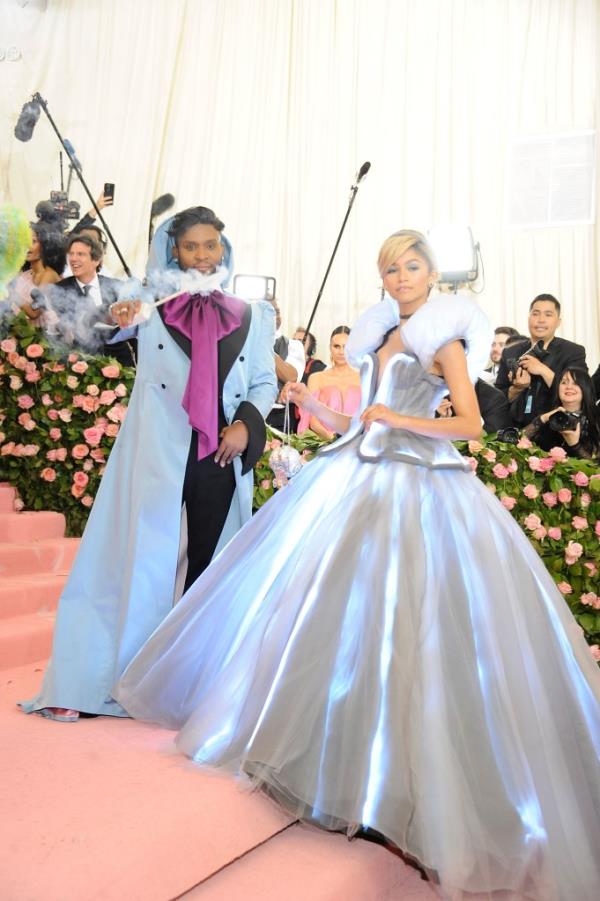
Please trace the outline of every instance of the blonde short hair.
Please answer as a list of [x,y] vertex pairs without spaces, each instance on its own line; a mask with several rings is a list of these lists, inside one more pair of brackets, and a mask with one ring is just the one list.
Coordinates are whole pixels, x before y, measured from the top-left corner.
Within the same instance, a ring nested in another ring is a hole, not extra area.
[[410,249],[423,258],[428,265],[431,272],[436,270],[436,264],[432,249],[425,236],[420,232],[406,229],[394,233],[385,240],[379,252],[377,265],[382,278],[391,264]]

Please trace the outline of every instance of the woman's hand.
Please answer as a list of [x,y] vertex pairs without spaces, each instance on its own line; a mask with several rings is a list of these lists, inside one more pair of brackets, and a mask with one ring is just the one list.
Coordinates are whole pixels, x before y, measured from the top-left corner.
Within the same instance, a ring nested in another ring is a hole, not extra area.
[[365,426],[367,432],[374,423],[385,425],[391,428],[401,428],[403,424],[403,418],[388,407],[382,404],[376,404],[368,406],[360,417]]
[[542,424],[547,424],[549,419],[557,412],[566,412],[564,406],[560,406],[552,410],[547,412],[540,415],[539,419]]
[[222,468],[227,464],[231,463],[234,458],[244,452],[248,446],[249,438],[249,432],[247,426],[240,420],[236,420],[230,425],[222,429],[219,436],[221,440],[214,459],[215,463],[220,464]]
[[126,328],[131,325],[135,316],[141,309],[141,300],[123,300],[113,303],[110,307],[110,313],[113,320],[120,328]]
[[437,408],[436,411],[441,418],[451,418],[454,414],[452,403],[449,397],[445,397],[441,402]]
[[306,385],[300,382],[287,382],[281,392],[281,398],[284,403],[288,401],[304,409],[309,407],[313,396],[309,391]]

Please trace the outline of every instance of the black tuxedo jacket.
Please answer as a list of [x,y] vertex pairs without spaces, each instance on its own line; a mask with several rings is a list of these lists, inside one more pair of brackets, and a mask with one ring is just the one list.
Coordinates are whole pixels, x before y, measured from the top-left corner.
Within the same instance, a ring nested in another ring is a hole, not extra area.
[[[525,426],[538,415],[549,410],[555,385],[564,370],[570,366],[578,366],[587,370],[584,347],[575,343],[555,336],[548,346],[542,362],[555,373],[552,385],[548,387],[541,376],[532,376],[529,388],[523,390],[511,403],[511,414],[514,425],[521,427]],[[525,354],[532,346],[530,338],[504,348],[501,360],[495,386],[507,395],[511,384],[508,375],[511,364]]]
[[[223,385],[234,363],[239,356],[248,335],[252,314],[250,304],[246,304],[240,327],[222,338],[218,343],[218,404],[219,422],[225,422],[222,403]],[[258,410],[250,401],[242,400],[236,411],[232,421],[240,420],[246,425],[249,435],[248,445],[241,457],[243,476],[251,470],[263,454],[266,441],[266,427],[264,419]],[[157,310],[167,331],[186,356],[191,359],[191,340],[164,321],[164,307],[160,306]]]

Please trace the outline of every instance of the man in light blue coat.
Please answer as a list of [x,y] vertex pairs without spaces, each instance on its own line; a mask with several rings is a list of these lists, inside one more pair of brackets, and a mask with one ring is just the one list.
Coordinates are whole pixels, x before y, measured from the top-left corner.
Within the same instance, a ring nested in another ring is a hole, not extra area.
[[[155,310],[126,301],[113,304],[113,317],[123,329],[137,321],[139,365],[127,415],[111,454],[76,559],[59,604],[52,655],[39,696],[22,704],[23,709],[63,721],[75,721],[80,713],[126,715],[110,693],[124,669],[176,602],[179,596],[252,514],[253,467],[265,448],[265,419],[277,395],[273,353],[274,311],[268,302],[246,303],[220,290],[228,274],[222,264],[231,251],[214,212],[199,206],[175,216],[168,229],[169,249],[182,270],[196,270],[201,293],[184,295]],[[165,240],[164,228],[157,241]]]

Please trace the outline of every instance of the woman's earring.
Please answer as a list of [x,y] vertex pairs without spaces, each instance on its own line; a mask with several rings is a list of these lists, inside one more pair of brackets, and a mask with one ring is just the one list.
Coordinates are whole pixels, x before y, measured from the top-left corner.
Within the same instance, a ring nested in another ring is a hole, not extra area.
[[380,300],[383,301],[385,296],[385,288],[383,284],[383,282],[380,289]]

